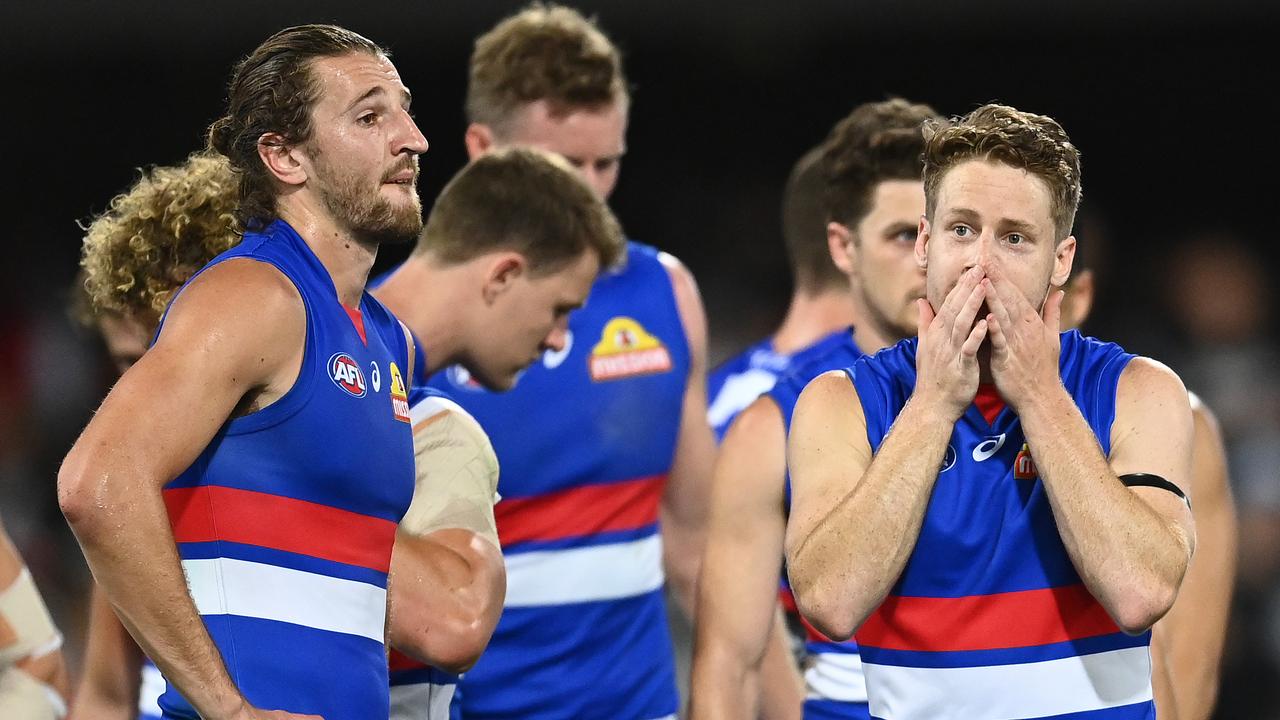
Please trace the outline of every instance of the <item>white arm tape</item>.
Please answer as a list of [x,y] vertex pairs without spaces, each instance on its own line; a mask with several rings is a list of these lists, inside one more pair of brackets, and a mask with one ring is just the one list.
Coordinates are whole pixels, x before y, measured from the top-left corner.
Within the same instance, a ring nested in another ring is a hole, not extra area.
[[3,711],[3,717],[18,720],[60,720],[66,716],[68,708],[64,699],[51,687],[37,680],[15,666],[6,670],[0,670],[0,707]]
[[419,536],[447,528],[459,528],[473,531],[498,546],[498,538],[493,511],[499,474],[498,462],[488,436],[474,418],[453,401],[431,395],[411,408],[415,454],[416,484],[413,500],[400,525],[408,533]]
[[38,657],[60,649],[62,639],[39,593],[27,568],[23,567],[14,581],[6,588],[0,591],[0,615],[13,629],[17,636],[16,641],[0,649],[0,670],[25,657]]

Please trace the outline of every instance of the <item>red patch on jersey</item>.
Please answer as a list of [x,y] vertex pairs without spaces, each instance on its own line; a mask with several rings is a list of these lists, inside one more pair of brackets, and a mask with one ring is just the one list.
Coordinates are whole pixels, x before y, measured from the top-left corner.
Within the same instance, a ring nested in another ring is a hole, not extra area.
[[994,384],[980,384],[973,402],[989,425],[994,424],[996,418],[1006,405]]

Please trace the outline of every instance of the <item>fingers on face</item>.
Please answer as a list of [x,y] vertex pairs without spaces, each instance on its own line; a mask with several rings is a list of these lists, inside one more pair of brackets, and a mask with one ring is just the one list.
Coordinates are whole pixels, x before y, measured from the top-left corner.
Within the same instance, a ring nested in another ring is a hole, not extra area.
[[961,348],[962,354],[966,357],[971,358],[975,357],[981,344],[988,334],[989,324],[985,318],[977,322],[972,329]]
[[979,309],[989,294],[982,283],[975,283],[954,321],[952,334],[953,340],[956,344],[962,344],[972,329]]
[[946,324],[953,323],[957,314],[968,298],[974,287],[978,285],[981,277],[981,271],[976,267],[963,272],[956,284],[948,294],[938,314]]
[[1049,297],[1045,304],[1043,315],[1043,320],[1046,328],[1056,334],[1060,331],[1061,308],[1062,303],[1065,296],[1065,292],[1061,290],[1055,290],[1051,292]]

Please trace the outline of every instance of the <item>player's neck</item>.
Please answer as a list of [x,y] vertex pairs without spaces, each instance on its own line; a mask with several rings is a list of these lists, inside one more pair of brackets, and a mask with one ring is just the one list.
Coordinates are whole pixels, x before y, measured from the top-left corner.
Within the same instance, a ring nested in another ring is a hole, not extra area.
[[809,346],[831,333],[854,324],[853,304],[849,291],[842,289],[830,289],[815,293],[798,291],[793,295],[786,315],[773,337],[774,348],[778,353],[789,354]]
[[412,331],[427,359],[426,373],[430,374],[455,361],[460,353],[462,340],[460,307],[466,307],[466,299],[460,296],[465,287],[459,274],[435,266],[422,256],[415,253],[390,275],[372,294]]
[[360,241],[345,226],[341,224],[323,207],[316,207],[318,200],[307,194],[296,193],[279,198],[278,207],[280,218],[286,222],[303,238],[329,274],[341,303],[353,307],[358,305],[377,253],[377,244]]

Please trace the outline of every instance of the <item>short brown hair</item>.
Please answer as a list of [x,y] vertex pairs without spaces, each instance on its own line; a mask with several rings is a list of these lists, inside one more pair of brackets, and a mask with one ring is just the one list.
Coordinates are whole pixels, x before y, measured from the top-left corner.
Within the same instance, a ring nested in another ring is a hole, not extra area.
[[782,225],[784,242],[791,267],[796,289],[811,293],[817,293],[832,287],[847,287],[847,280],[832,261],[827,242],[826,213],[824,206],[824,193],[826,186],[823,161],[825,146],[819,145],[808,151],[793,167],[784,189],[782,207]]
[[95,314],[107,311],[130,315],[146,326],[156,323],[175,291],[215,256],[237,244],[241,239],[234,216],[238,194],[236,178],[224,156],[197,152],[180,165],[156,167],[146,171],[128,191],[112,199],[107,210],[92,220],[84,238],[80,262],[90,309]]
[[926,139],[924,172],[927,216],[933,217],[943,176],[952,168],[968,160],[975,159],[1000,162],[1025,171],[1042,179],[1049,188],[1052,200],[1051,214],[1060,242],[1070,234],[1082,194],[1080,154],[1059,123],[1049,117],[1021,111],[1005,105],[987,104],[960,118],[935,123],[926,128]]
[[522,106],[545,99],[554,114],[564,114],[580,108],[597,109],[619,100],[626,102],[628,92],[619,51],[597,26],[574,9],[553,4],[535,3],[504,20],[476,40],[471,60],[466,102],[468,120],[500,129]]
[[618,222],[605,203],[596,196],[567,162],[555,155],[531,148],[513,147],[488,152],[459,171],[438,196],[414,252],[427,254],[447,264],[457,264],[497,250],[512,250],[527,257],[533,274],[543,275],[555,272],[577,259],[587,248],[596,251],[602,268],[619,265],[625,259],[626,243]]
[[833,128],[825,143],[824,164],[826,177],[825,204],[828,220],[838,222],[853,229],[870,211],[875,189],[879,183],[892,180],[920,180],[923,172],[922,155],[924,148],[923,126],[927,121],[940,119],[939,114],[929,105],[912,103],[900,98],[859,105]]
[[282,137],[278,144],[291,146],[304,143],[312,136],[311,111],[318,98],[320,89],[311,71],[312,62],[318,58],[335,57],[358,52],[389,56],[387,51],[361,35],[334,25],[303,25],[285,29],[270,37],[236,65],[229,85],[227,114],[213,123],[208,132],[209,147],[226,156],[240,178],[240,201],[237,216],[245,228],[252,230],[264,227],[277,217],[275,191],[268,172],[258,154],[258,146],[263,134],[274,133]]

